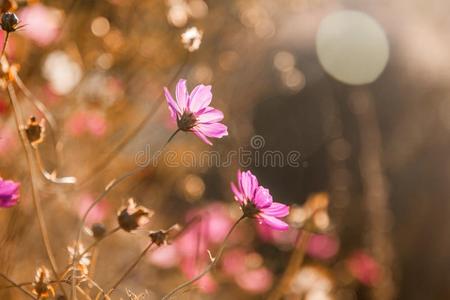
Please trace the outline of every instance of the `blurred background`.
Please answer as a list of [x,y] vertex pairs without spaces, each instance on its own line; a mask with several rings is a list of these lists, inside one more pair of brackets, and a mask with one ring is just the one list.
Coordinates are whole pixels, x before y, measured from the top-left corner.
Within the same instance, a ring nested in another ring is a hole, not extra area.
[[[450,234],[449,230],[450,158],[450,99],[449,2],[441,0],[355,1],[290,0],[230,1],[186,0],[147,1],[125,0],[17,1],[17,13],[24,27],[9,36],[6,52],[11,63],[17,64],[23,86],[16,89],[21,106],[27,115],[44,116],[32,106],[33,99],[43,102],[55,119],[54,131],[47,126],[47,138],[40,148],[43,168],[63,176],[76,176],[76,186],[56,184],[39,177],[39,190],[53,248],[61,270],[69,263],[67,248],[75,239],[80,217],[111,180],[133,168],[137,151],[160,149],[175,129],[161,92],[165,85],[173,92],[179,78],[187,79],[189,90],[201,83],[212,85],[213,106],[223,110],[230,135],[208,146],[191,134],[179,133],[166,149],[176,153],[216,151],[223,157],[232,151],[247,150],[254,156],[265,151],[279,151],[286,157],[291,150],[301,153],[300,164],[263,165],[254,161],[245,165],[235,156],[228,165],[184,164],[151,166],[114,189],[90,214],[86,226],[98,223],[114,229],[118,210],[130,198],[156,212],[146,230],[166,229],[176,223],[183,225],[201,215],[173,244],[150,252],[123,282],[112,299],[134,299],[128,291],[156,300],[208,264],[208,249],[214,253],[239,212],[229,187],[239,168],[252,170],[277,201],[291,205],[291,231],[276,234],[250,221],[243,223],[231,240],[220,265],[197,285],[179,295],[176,299],[265,299],[275,292],[296,247],[296,239],[307,236],[304,259],[281,294],[284,299],[324,300],[329,299],[448,299],[450,295]],[[26,162],[6,92],[0,93],[0,176],[22,182],[20,205],[0,211],[0,270],[18,282],[32,282],[36,268],[48,264],[35,217]],[[134,233],[120,232],[104,240],[92,254],[91,277],[101,286],[109,287],[139,254],[148,242],[145,229]],[[204,34],[199,50],[191,52],[183,47],[180,35],[193,25]],[[20,291],[2,288],[0,299],[23,299]],[[83,233],[82,242],[88,246],[94,239]],[[8,10],[11,1],[2,0],[2,8]],[[95,289],[86,285],[86,289],[94,299]]]

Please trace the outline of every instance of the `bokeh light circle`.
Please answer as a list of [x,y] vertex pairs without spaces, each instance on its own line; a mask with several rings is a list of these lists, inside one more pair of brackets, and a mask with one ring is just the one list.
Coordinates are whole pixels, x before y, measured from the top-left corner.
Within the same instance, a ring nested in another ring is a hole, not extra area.
[[360,85],[370,83],[378,78],[386,66],[389,56],[389,44],[384,30],[374,18],[362,12],[350,10],[339,10],[328,15],[321,22],[316,37],[316,49],[319,60],[322,66],[329,75],[344,83],[352,85]]

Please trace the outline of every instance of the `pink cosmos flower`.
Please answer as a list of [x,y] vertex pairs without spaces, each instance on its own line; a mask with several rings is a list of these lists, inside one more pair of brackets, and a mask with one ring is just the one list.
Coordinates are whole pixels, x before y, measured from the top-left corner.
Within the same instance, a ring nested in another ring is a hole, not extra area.
[[19,198],[20,194],[19,189],[21,184],[10,180],[4,180],[0,178],[0,207],[7,208],[14,206],[18,203]]
[[286,230],[289,228],[288,224],[277,218],[286,217],[289,213],[289,207],[283,204],[276,202],[274,202],[269,190],[259,185],[257,178],[249,171],[244,172],[238,171],[238,182],[237,186],[231,183],[231,188],[234,194],[235,199],[240,205],[245,217],[255,218],[262,224],[264,224],[276,230]]
[[364,251],[360,250],[355,252],[347,259],[346,263],[347,267],[352,275],[358,280],[362,283],[368,286],[372,286],[376,285],[379,281],[380,277],[380,268],[377,262],[368,254]]
[[40,46],[46,46],[52,43],[58,37],[60,30],[60,24],[61,18],[60,14],[56,9],[52,9],[48,7],[41,4],[36,4],[24,8],[20,13],[20,17],[22,21],[22,23],[27,25],[23,33],[25,35],[34,41]]
[[176,90],[176,101],[175,101],[167,88],[164,88],[165,95],[171,115],[172,119],[176,121],[180,131],[192,132],[207,144],[212,145],[211,141],[207,138],[221,138],[228,135],[228,131],[227,126],[219,122],[224,118],[223,113],[219,110],[209,106],[212,99],[211,86],[206,86],[202,84],[196,86],[189,95],[186,85],[186,80],[182,79],[177,83]]

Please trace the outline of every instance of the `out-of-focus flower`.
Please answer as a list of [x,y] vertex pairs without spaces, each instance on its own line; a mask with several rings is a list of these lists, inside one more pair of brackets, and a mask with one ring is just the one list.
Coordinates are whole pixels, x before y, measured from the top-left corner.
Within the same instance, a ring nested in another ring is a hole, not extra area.
[[33,288],[32,293],[33,291],[33,294],[37,295],[38,299],[47,299],[51,297],[51,296],[55,296],[55,292],[53,288],[49,283],[50,283],[50,278],[48,269],[42,266],[37,269],[35,276],[35,278],[32,284]]
[[318,193],[310,196],[306,201],[301,207],[293,207],[289,216],[289,222],[293,227],[300,228],[308,226],[308,230],[317,231],[322,232],[329,228],[330,222],[327,210],[329,202],[328,194],[324,193]]
[[366,285],[371,286],[375,285],[379,281],[380,277],[380,268],[378,264],[374,259],[374,258],[363,251],[356,251],[346,260],[346,265],[350,272],[357,280]]
[[290,248],[294,246],[298,235],[298,230],[289,226],[289,230],[283,231],[275,230],[263,224],[259,224],[255,227],[259,236],[264,242],[276,244],[276,245]]
[[221,111],[209,106],[212,99],[211,86],[206,86],[202,84],[196,86],[189,95],[186,86],[186,80],[182,79],[177,83],[176,92],[176,101],[175,101],[167,88],[164,88],[165,95],[171,115],[172,119],[176,120],[179,129],[188,132],[192,132],[195,134],[207,144],[212,145],[208,138],[221,138],[228,135],[228,131],[227,126],[219,122],[224,118],[223,113]]
[[336,255],[339,249],[339,241],[334,237],[327,235],[315,234],[311,236],[310,235],[306,251],[312,257],[320,259],[329,259]]
[[15,133],[11,128],[7,126],[3,126],[0,130],[0,155],[8,153],[16,148],[16,147],[18,143],[17,138]]
[[181,258],[176,245],[165,245],[150,252],[149,253],[149,261],[154,265],[160,268],[166,269],[174,267],[178,265]]
[[[109,208],[108,201],[101,201],[98,205],[94,206],[87,218],[85,223],[88,225],[93,225],[91,224],[102,222],[108,214]],[[95,200],[93,196],[88,193],[80,195],[76,203],[79,216],[82,217],[86,211],[91,205]]]
[[44,141],[45,135],[45,119],[41,119],[39,123],[36,118],[36,117],[33,116],[29,118],[25,131],[27,137],[31,145],[35,148]]
[[11,180],[4,180],[0,178],[0,207],[6,208],[14,206],[18,203],[20,195],[20,190],[19,192],[20,184]]
[[102,114],[92,111],[82,111],[76,113],[72,115],[68,121],[67,126],[70,133],[74,136],[79,136],[83,134],[88,133],[95,137],[101,137],[105,135],[107,128],[106,120]]
[[153,214],[153,212],[142,206],[137,206],[133,198],[128,199],[128,205],[121,208],[118,213],[118,222],[120,227],[124,230],[129,232],[135,230],[140,227],[148,223],[150,218]]
[[203,32],[198,30],[196,27],[190,27],[192,28],[188,28],[181,36],[181,41],[184,46],[189,52],[193,52],[199,49],[202,40]]
[[32,40],[38,45],[43,47],[48,45],[57,39],[60,31],[60,26],[62,18],[61,14],[58,10],[50,8],[39,3],[34,5],[29,6],[20,11],[20,17],[23,23],[27,25],[26,30],[23,31],[23,34]]
[[243,248],[237,248],[229,251],[224,254],[222,262],[222,267],[225,273],[233,278],[238,285],[244,290],[250,293],[258,294],[266,292],[271,287],[273,280],[273,275],[266,267],[262,266],[262,258],[257,252],[249,253]]
[[331,295],[332,290],[334,285],[332,280],[326,270],[322,268],[314,266],[305,266],[300,269],[298,273],[294,277],[291,286],[291,291],[297,295],[299,295],[301,299],[306,299],[310,300],[319,299],[329,300],[333,299]]
[[50,53],[45,60],[42,70],[44,76],[49,82],[53,92],[58,95],[65,95],[71,92],[77,85],[81,79],[82,75],[82,70],[78,63],[74,61],[71,57],[64,52],[59,50]]
[[257,178],[249,171],[241,172],[239,169],[238,174],[238,182],[237,186],[231,183],[231,188],[234,194],[235,199],[240,205],[245,217],[254,218],[258,220],[259,222],[277,230],[287,230],[289,227],[287,223],[279,219],[288,215],[289,213],[289,207],[280,203],[274,202],[269,190],[259,185]]

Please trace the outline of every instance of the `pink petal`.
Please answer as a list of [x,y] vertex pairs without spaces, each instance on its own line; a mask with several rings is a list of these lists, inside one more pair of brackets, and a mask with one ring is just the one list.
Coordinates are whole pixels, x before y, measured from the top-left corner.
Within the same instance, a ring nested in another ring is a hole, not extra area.
[[241,173],[241,181],[240,179],[242,190],[247,198],[249,199],[253,199],[253,197],[255,194],[255,192],[258,187],[258,181],[256,177],[249,171],[248,171]]
[[253,201],[256,206],[258,209],[262,209],[270,207],[272,203],[272,197],[270,194],[269,190],[261,186],[259,186],[256,191],[254,196]]
[[224,117],[223,113],[219,110],[215,109],[211,107],[208,107],[203,110],[197,114],[197,119],[199,123],[215,123],[221,121]]
[[242,205],[243,203],[244,205],[244,198],[240,190],[236,187],[234,183],[231,183],[231,189],[234,195],[237,202]]
[[257,217],[258,217],[259,221],[275,230],[288,230],[289,228],[288,224],[281,220],[277,218],[263,213],[259,213]]
[[164,91],[167,103],[168,103],[168,106],[171,113],[171,117],[176,120],[176,115],[178,112],[181,116],[181,112],[177,104],[172,97],[169,91],[166,87],[164,87]]
[[284,217],[288,215],[289,213],[289,206],[285,205],[281,203],[274,202],[270,207],[264,208],[260,210],[265,214],[276,217]]
[[186,85],[186,80],[182,79],[180,79],[177,84],[176,89],[176,99],[179,107],[181,111],[181,113],[184,112],[188,105],[188,100],[189,98]]
[[217,138],[221,138],[228,135],[227,126],[221,123],[206,123],[201,124],[197,124],[195,127],[198,131],[202,132],[205,136],[210,137]]
[[190,111],[195,113],[202,109],[207,107],[211,102],[212,99],[211,86],[206,86],[202,84],[201,85],[197,85],[191,93],[189,99],[189,101],[188,106]]
[[194,128],[193,133],[194,131],[194,134],[207,144],[210,145],[212,145],[212,143],[203,133],[199,131]]

